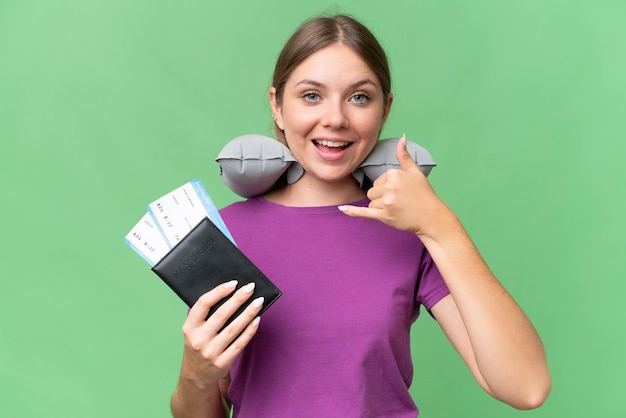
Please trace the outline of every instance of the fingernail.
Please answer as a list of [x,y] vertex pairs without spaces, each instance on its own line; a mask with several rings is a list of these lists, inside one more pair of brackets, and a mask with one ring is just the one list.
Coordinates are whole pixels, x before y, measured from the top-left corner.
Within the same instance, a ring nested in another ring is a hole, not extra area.
[[256,316],[252,322],[253,327],[254,326],[258,326],[260,322],[260,317]]
[[263,305],[264,301],[264,297],[259,297],[252,302],[252,306],[256,309],[260,308]]
[[347,209],[346,206],[342,205],[340,205],[339,207],[338,205],[338,210],[342,211],[343,212]]
[[223,284],[226,289],[234,289],[236,286],[238,282],[237,280],[233,280]]
[[253,291],[255,287],[255,283],[253,282],[251,282],[243,287],[243,292],[248,294],[253,292]]

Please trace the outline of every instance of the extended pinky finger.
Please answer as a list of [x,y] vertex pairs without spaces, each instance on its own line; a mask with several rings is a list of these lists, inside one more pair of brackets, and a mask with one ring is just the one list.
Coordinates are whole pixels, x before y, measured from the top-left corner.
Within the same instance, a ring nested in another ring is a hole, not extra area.
[[345,214],[349,216],[365,218],[374,219],[378,219],[378,214],[379,210],[375,209],[356,206],[348,205],[342,205],[337,208]]

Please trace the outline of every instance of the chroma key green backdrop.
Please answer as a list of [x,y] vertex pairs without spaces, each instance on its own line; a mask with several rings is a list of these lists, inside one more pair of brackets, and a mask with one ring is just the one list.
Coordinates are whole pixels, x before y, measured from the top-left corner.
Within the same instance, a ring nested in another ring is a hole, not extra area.
[[246,133],[273,134],[266,96],[276,55],[289,34],[305,19],[326,10],[351,13],[369,25],[387,49],[393,70],[395,103],[383,136],[406,136],[428,148],[438,163],[430,179],[440,195],[459,215],[497,276],[529,314],[545,341],[554,382],[553,392],[542,409],[518,412],[482,393],[431,318],[422,315],[412,333],[415,378],[411,391],[424,417],[621,417],[626,390],[625,263],[626,51],[626,2],[618,0],[438,1],[294,1],[0,0],[0,204],[2,238],[0,242],[0,417],[168,417],[168,401],[177,379],[182,344],[181,327],[186,311],[182,303],[123,242],[123,236],[143,214],[147,203],[193,178],[200,178],[219,207],[238,199],[222,184],[214,158],[227,140]]

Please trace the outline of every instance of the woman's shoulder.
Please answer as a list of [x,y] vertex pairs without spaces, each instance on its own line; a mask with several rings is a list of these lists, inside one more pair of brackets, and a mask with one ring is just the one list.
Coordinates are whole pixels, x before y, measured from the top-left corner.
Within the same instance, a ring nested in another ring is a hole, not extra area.
[[260,196],[255,197],[251,197],[244,200],[234,202],[226,206],[219,210],[220,214],[225,221],[242,221],[258,219],[262,216],[264,218],[278,216],[277,213],[278,205],[275,205],[265,200]]
[[256,198],[249,198],[247,199],[233,202],[225,206],[219,210],[220,215],[224,217],[237,216],[241,216],[242,214],[249,213],[256,206],[255,202]]

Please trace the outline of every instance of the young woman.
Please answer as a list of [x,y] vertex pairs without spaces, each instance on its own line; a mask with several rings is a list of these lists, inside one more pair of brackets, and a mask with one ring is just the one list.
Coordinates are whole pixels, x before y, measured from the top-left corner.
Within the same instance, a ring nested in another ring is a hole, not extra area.
[[409,332],[421,306],[430,311],[484,390],[494,397],[522,410],[540,406],[548,395],[551,384],[542,343],[530,321],[489,270],[456,216],[437,196],[418,167],[406,151],[404,138],[397,143],[396,155],[402,169],[386,171],[365,191],[351,175],[375,147],[393,101],[386,55],[374,37],[363,25],[346,15],[313,19],[299,28],[287,42],[278,60],[269,94],[277,138],[286,145],[305,172],[294,184],[278,184],[271,191],[224,208],[221,214],[242,251],[283,291],[283,295],[263,316],[262,327],[258,315],[262,301],[257,299],[223,331],[218,333],[227,318],[252,295],[252,286],[244,286],[205,322],[210,307],[234,291],[236,284],[231,281],[202,296],[190,311],[183,328],[185,342],[180,378],[170,404],[175,417],[223,417],[232,405],[234,417],[415,417],[419,412],[408,391],[413,377]]

